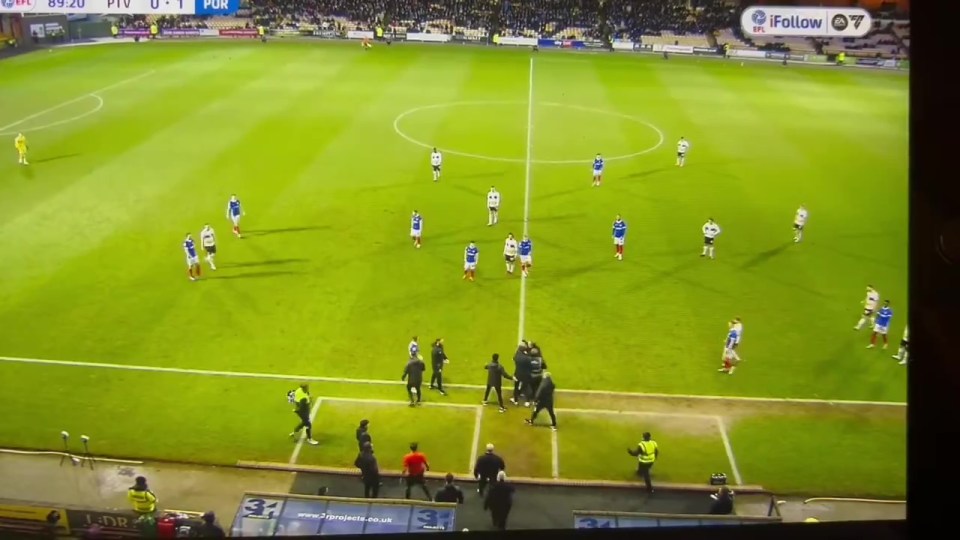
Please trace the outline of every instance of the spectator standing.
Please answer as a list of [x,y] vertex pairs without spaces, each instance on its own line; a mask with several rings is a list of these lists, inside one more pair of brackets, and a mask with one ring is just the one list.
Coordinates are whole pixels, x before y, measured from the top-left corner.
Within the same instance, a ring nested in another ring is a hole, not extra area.
[[362,451],[366,443],[372,444],[372,438],[368,431],[369,421],[370,420],[364,419],[360,421],[359,426],[356,431],[356,439],[358,443],[358,449]]
[[364,498],[377,498],[381,481],[378,463],[374,454],[373,448],[371,442],[365,442],[354,464],[361,471],[361,477],[364,487]]
[[709,513],[713,515],[729,515],[734,513],[734,493],[726,486],[722,486],[717,493],[711,495],[711,499],[713,499]]
[[135,485],[128,489],[128,499],[131,503],[133,507],[133,511],[139,516],[152,516],[156,513],[157,498],[148,487],[146,478],[142,476],[135,477]]
[[417,356],[412,356],[409,360],[406,366],[401,380],[405,380],[408,395],[411,407],[420,405],[422,396],[422,386],[423,374],[426,368],[425,363]]
[[417,443],[411,443],[410,448],[410,452],[403,458],[403,473],[406,480],[405,498],[409,500],[411,493],[412,486],[419,486],[426,496],[427,500],[433,500],[425,484],[425,472],[429,471],[430,467],[426,457],[423,453],[419,452]]
[[484,455],[477,458],[473,473],[478,482],[478,487],[477,491],[482,497],[488,484],[494,482],[501,471],[505,471],[505,463],[503,459],[494,453],[494,444],[487,444]]
[[431,356],[432,364],[432,371],[430,385],[430,389],[437,389],[441,395],[445,396],[446,392],[443,388],[443,379],[442,374],[443,368],[449,361],[445,353],[444,346],[442,338],[437,338],[432,347],[432,352]]
[[526,341],[521,341],[514,356],[515,370],[514,369],[515,379],[513,396],[510,401],[515,405],[519,405],[521,399],[524,403],[524,406],[529,406],[529,401],[533,396],[528,392],[530,384],[530,358],[528,354],[528,345]]
[[512,505],[515,488],[506,479],[506,475],[504,471],[500,471],[497,475],[496,481],[491,486],[484,503],[484,509],[490,511],[494,527],[498,530],[506,530],[507,521]]
[[499,353],[493,353],[491,362],[484,367],[487,372],[487,381],[482,405],[487,405],[491,390],[495,391],[497,396],[499,408],[499,412],[502,413],[506,411],[503,400],[502,391],[502,382],[504,378],[510,380],[514,379],[499,362]]
[[543,374],[543,381],[539,386],[534,401],[534,409],[531,417],[525,421],[529,425],[533,425],[540,411],[547,410],[551,420],[551,429],[557,432],[557,422],[554,410],[554,396],[556,388],[551,375],[548,371]]
[[643,478],[648,492],[653,493],[654,491],[651,480],[650,471],[659,455],[659,448],[648,431],[642,434],[643,439],[638,445],[636,450],[627,450],[630,455],[638,457],[638,465],[637,474]]
[[437,502],[464,504],[464,496],[461,488],[454,484],[454,476],[452,473],[448,473],[445,478],[445,485],[436,494],[434,501]]
[[202,524],[198,528],[196,532],[196,537],[209,538],[225,538],[226,536],[222,528],[216,524],[216,517],[213,511],[208,511],[201,516]]

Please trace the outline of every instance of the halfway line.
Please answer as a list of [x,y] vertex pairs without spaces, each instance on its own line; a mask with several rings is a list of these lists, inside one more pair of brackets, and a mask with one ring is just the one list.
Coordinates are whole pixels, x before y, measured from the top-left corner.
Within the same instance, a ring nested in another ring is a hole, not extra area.
[[[533,106],[534,62],[532,56],[529,60],[527,119],[527,128],[525,162],[524,214],[523,219],[523,236],[528,236],[529,232],[531,183],[532,153],[533,125]],[[518,343],[524,339],[525,327],[526,293],[526,276],[521,275],[521,280],[519,306],[518,339]]]

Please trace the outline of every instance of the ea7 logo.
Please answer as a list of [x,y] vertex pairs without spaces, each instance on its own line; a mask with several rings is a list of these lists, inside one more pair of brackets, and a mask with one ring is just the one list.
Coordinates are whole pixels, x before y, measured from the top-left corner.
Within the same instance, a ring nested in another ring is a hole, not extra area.
[[859,29],[860,26],[864,19],[864,15],[850,15],[850,18],[853,23],[854,29]]

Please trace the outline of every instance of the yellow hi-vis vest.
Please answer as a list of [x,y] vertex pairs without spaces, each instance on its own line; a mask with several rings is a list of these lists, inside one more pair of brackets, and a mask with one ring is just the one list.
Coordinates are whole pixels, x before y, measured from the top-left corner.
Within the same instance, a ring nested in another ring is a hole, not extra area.
[[656,459],[657,442],[650,440],[652,441],[644,441],[639,443],[641,451],[638,459],[640,463],[653,464]]
[[295,391],[294,396],[295,404],[298,408],[300,403],[306,397],[309,406],[309,394],[302,389],[303,388],[298,387]]
[[265,33],[265,27],[261,25],[257,27],[258,35],[261,37],[263,37]]
[[159,30],[159,28],[156,24],[152,24],[150,28],[150,31],[151,35],[157,35]]
[[384,34],[384,31],[382,27],[378,26],[377,28],[376,26],[376,35],[378,38],[382,38]]
[[133,505],[134,511],[140,513],[150,513],[155,512],[157,499],[153,493],[147,490],[139,491],[131,487],[128,491],[128,499]]

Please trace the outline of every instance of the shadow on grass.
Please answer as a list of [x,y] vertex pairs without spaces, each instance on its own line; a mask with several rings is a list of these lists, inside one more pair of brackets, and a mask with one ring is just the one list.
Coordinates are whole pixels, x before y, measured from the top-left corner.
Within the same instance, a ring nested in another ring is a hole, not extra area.
[[306,226],[304,227],[294,227],[270,229],[259,229],[242,231],[244,237],[253,237],[270,235],[317,231],[330,229],[330,226]]
[[208,274],[204,279],[219,280],[244,279],[264,278],[279,277],[293,275],[299,275],[303,272],[285,271],[266,271],[264,272],[253,272],[237,274],[222,275],[212,275]]
[[229,263],[220,265],[220,268],[242,268],[268,266],[274,266],[297,263],[309,262],[309,259],[273,259],[275,260],[270,260],[235,263]]
[[31,162],[33,163],[40,164],[45,163],[77,157],[81,155],[80,153],[72,153],[68,154],[64,154],[38,159]]
[[744,270],[750,269],[770,260],[781,254],[795,242],[788,242],[776,247],[759,253],[755,256],[743,263],[740,268]]
[[661,167],[661,168],[639,171],[625,176],[624,178],[632,180],[644,179],[667,171],[673,169],[670,167]]

